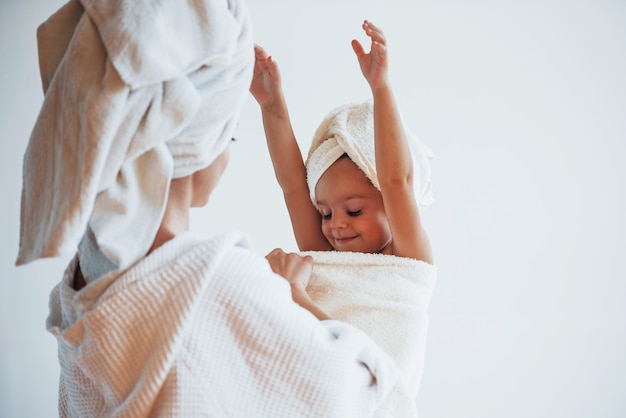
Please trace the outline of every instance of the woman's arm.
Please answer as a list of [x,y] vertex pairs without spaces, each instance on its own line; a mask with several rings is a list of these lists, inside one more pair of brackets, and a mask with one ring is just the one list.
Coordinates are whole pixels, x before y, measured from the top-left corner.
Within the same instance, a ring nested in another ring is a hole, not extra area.
[[301,251],[331,249],[330,245],[321,232],[321,216],[310,200],[308,187],[306,181],[306,171],[301,152],[295,137],[289,116],[288,110],[281,86],[280,75],[276,62],[259,46],[255,46],[255,69],[250,91],[260,105],[268,148],[277,180],[283,192],[285,201],[291,221],[296,241]]
[[352,44],[364,76],[369,84],[373,95],[374,107],[374,121],[376,168],[386,213],[393,237],[393,253],[399,256],[415,258],[432,263],[432,254],[428,236],[423,228],[413,187],[413,164],[405,130],[399,113],[388,77],[388,63],[386,41],[383,32],[370,22],[364,21],[363,28],[372,41],[370,53],[365,53],[361,44],[355,39]]

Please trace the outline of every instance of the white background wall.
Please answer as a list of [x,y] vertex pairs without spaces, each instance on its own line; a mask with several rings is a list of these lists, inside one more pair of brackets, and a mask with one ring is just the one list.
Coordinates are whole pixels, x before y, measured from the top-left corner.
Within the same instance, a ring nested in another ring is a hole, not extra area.
[[[436,202],[423,214],[439,269],[439,282],[432,301],[426,368],[418,401],[422,418],[622,417],[626,415],[626,270],[620,257],[626,251],[626,208],[624,192],[626,145],[626,3],[613,0],[426,1],[320,0],[313,2],[278,0],[250,0],[249,5],[258,41],[275,56],[281,67],[294,126],[304,150],[317,124],[333,106],[367,98],[369,93],[349,46],[353,36],[363,40],[359,24],[365,17],[382,26],[389,40],[392,79],[402,111],[414,131],[437,153],[432,172]],[[44,417],[56,415],[58,369],[55,339],[45,331],[48,293],[60,277],[67,260],[45,260],[15,269],[18,238],[22,156],[42,100],[37,61],[35,29],[64,2],[57,0],[0,1],[0,90],[1,186],[0,285],[0,417]],[[258,110],[251,97],[242,113],[228,171],[207,208],[195,211],[192,226],[204,236],[232,229],[245,229],[261,255],[278,246],[295,251],[287,214],[267,154]]]

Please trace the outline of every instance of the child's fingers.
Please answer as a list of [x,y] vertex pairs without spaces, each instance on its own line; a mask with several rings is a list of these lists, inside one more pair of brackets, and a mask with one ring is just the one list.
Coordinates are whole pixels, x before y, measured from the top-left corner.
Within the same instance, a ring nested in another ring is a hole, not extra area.
[[372,44],[372,50],[377,52],[378,53],[385,53],[387,48],[386,49],[386,45],[377,41],[373,41]]
[[360,60],[365,54],[364,48],[358,40],[352,40],[351,44],[354,51],[357,56],[358,59]]
[[260,45],[254,44],[255,60],[255,66],[260,72],[267,71],[273,78],[277,78],[279,75],[278,67],[276,62]]
[[366,20],[363,25],[363,28],[368,36],[374,41],[376,41],[382,44],[386,44],[386,40],[383,31],[372,23]]
[[375,41],[372,42],[371,52],[375,58],[376,61],[380,63],[385,62],[383,61],[387,58],[386,57],[387,50],[385,45]]
[[276,79],[278,78],[280,73],[279,72],[278,65],[272,56],[268,56],[267,61],[269,73],[272,78]]
[[268,55],[266,51],[260,46],[256,44],[254,46],[255,58],[258,60],[264,60],[268,58]]
[[363,27],[365,30],[369,30],[367,29],[377,32],[382,32],[382,30],[377,26],[370,21],[368,20],[364,20]]

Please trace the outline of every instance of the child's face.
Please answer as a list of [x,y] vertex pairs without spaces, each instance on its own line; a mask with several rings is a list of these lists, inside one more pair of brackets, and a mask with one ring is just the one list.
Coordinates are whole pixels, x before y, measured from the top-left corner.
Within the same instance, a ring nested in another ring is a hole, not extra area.
[[360,169],[348,158],[342,158],[337,161],[322,175],[315,188],[315,194],[322,217],[322,232],[334,249],[340,251],[362,252],[367,253],[391,253],[391,234],[387,218],[384,209],[382,195],[371,183]]

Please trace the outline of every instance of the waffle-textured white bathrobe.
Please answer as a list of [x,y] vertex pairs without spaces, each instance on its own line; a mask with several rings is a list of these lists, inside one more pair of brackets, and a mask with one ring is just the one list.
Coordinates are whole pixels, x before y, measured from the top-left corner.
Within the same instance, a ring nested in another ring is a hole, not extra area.
[[72,288],[76,260],[70,264],[61,283],[52,292],[48,328],[58,339],[61,368],[60,395],[60,416],[85,417],[287,417],[361,418],[370,416],[395,384],[397,373],[394,363],[370,338],[356,328],[339,321],[320,321],[292,301],[288,282],[274,274],[266,261],[249,251],[247,241],[239,234],[228,234],[209,240],[201,240],[188,234],[171,240],[122,274],[113,273],[92,283],[77,293]]
[[361,329],[394,359],[401,374],[393,390],[374,415],[378,418],[414,418],[418,416],[416,398],[423,371],[429,317],[428,308],[437,277],[437,268],[423,261],[390,255],[331,251],[304,252],[314,258],[313,274],[307,288],[307,292],[318,306],[333,319],[347,322]]

